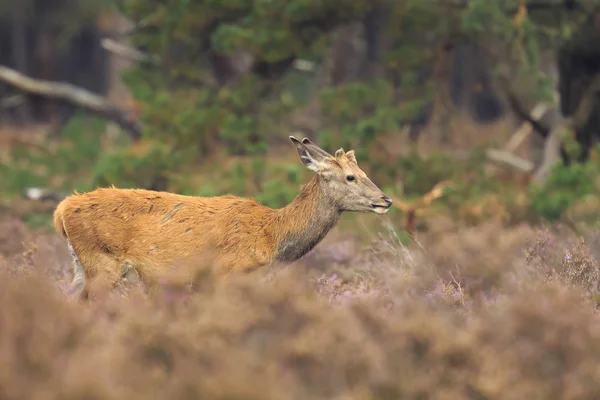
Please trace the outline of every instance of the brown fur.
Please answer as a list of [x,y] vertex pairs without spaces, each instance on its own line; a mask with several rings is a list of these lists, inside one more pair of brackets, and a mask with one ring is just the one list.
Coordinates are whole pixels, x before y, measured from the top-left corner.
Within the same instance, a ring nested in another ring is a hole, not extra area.
[[[91,281],[101,281],[112,286],[129,269],[135,269],[144,283],[154,283],[169,274],[177,264],[193,263],[195,259],[210,252],[213,270],[219,278],[233,272],[248,272],[276,262],[292,262],[303,256],[321,241],[338,220],[342,211],[373,211],[381,214],[387,211],[390,202],[358,167],[352,152],[345,153],[340,149],[334,158],[306,139],[301,143],[291,137],[297,147],[302,161],[317,174],[301,191],[295,200],[284,208],[274,209],[262,205],[254,200],[230,195],[206,198],[135,189],[100,188],[86,194],[76,194],[65,199],[57,206],[54,215],[54,227],[72,245],[74,262],[80,262],[83,282],[72,288],[74,294],[88,292]],[[346,203],[354,196],[361,201],[357,209]],[[350,173],[356,176],[356,182],[346,182],[346,177]],[[379,207],[366,206],[378,201]]]

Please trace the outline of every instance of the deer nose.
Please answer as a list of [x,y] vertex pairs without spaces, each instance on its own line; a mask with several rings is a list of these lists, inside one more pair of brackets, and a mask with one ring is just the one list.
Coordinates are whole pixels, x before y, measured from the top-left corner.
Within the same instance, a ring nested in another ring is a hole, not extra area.
[[382,199],[390,206],[392,205],[393,201],[392,199],[386,196],[383,196]]

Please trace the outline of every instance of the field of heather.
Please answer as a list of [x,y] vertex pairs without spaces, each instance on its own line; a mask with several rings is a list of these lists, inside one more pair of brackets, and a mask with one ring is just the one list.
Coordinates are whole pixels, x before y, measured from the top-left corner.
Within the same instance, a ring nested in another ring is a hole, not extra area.
[[34,233],[17,220],[6,217],[0,223],[0,264],[0,399],[18,399],[306,399],[594,399],[600,397],[600,319],[597,313],[599,273],[600,235],[592,232],[580,238],[565,227],[532,228],[526,225],[507,227],[487,222],[468,228],[447,227],[419,237],[417,242],[403,246],[384,222],[371,233],[371,240],[358,242],[352,234],[336,231],[301,261],[291,266],[232,280],[228,285],[216,286],[205,278],[193,292],[173,284],[165,284],[160,291],[147,295],[140,287],[123,285],[107,297],[85,304],[67,300],[62,291],[70,278],[68,254],[64,244],[55,233]]

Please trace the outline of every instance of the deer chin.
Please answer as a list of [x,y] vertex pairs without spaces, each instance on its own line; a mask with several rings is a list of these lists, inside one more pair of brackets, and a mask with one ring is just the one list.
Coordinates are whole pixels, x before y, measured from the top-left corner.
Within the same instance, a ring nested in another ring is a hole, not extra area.
[[386,214],[389,210],[391,206],[387,204],[385,205],[372,204],[371,207],[371,211],[377,214],[382,215]]

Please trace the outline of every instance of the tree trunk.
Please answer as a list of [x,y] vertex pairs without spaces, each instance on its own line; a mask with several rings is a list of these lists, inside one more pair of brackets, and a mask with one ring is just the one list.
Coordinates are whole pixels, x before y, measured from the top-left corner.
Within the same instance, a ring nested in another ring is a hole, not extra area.
[[346,83],[359,79],[366,60],[366,45],[363,33],[363,26],[360,22],[355,22],[350,24],[344,25],[336,29],[333,34],[333,41],[331,50],[333,59],[331,83],[335,85]]
[[[48,81],[55,80],[57,75],[56,60],[59,57],[56,44],[56,34],[52,26],[41,26],[37,33],[34,61],[36,66],[36,73],[26,75],[33,76],[39,79]],[[60,120],[59,108],[57,103],[50,101],[43,101],[41,109],[41,119],[50,121],[52,125],[58,124]]]
[[[121,55],[114,52],[107,52],[106,96],[109,103],[129,110],[135,109],[132,95],[122,78],[124,71],[133,66],[136,60]],[[122,15],[117,12],[100,16],[98,26],[102,35],[111,39],[115,44],[129,46],[127,36],[123,34],[134,29],[134,24]],[[107,133],[110,138],[116,137],[119,126],[119,122],[110,122],[107,126]]]
[[366,14],[362,22],[363,26],[365,44],[366,58],[361,76],[375,79],[382,78],[386,70],[383,57],[390,45],[389,38],[385,33],[385,29],[388,23],[389,10],[387,6],[379,5]]
[[[554,104],[548,104],[548,110],[539,121],[543,126],[548,127],[549,132],[549,136],[545,138],[538,134],[530,136],[530,140],[531,158],[538,171],[536,179],[541,179],[554,164],[560,160],[561,142],[560,137],[553,136],[554,128],[560,124],[562,124],[564,119],[560,107],[560,98],[557,96]],[[541,58],[541,69],[546,75],[552,79],[552,86],[556,92],[559,86],[559,76],[556,51],[550,50],[542,53]]]
[[[26,13],[24,8],[25,6],[23,1],[13,1],[12,14],[13,18],[12,25],[12,53],[16,70],[24,74],[29,74],[27,55],[27,46]],[[22,104],[19,108],[21,123],[26,124],[31,121],[31,109],[27,98],[25,98]]]

